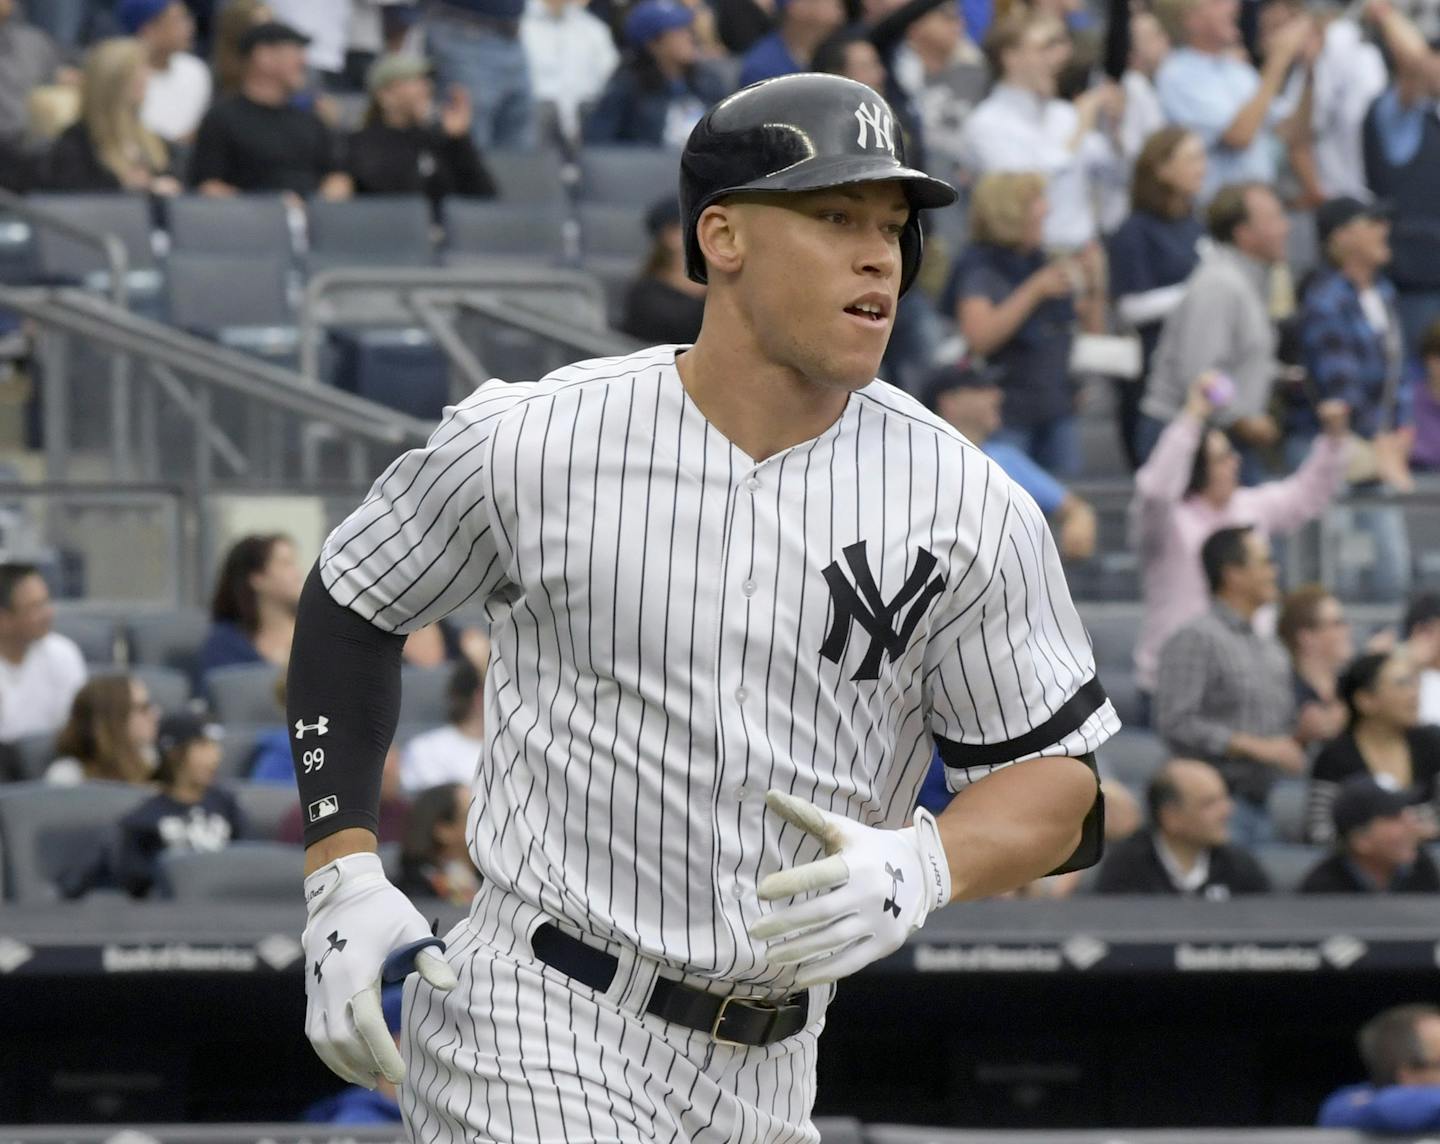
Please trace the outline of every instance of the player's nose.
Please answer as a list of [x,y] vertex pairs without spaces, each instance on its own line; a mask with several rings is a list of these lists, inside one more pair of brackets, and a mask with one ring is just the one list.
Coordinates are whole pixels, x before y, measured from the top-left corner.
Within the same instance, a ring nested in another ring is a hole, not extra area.
[[901,263],[900,251],[897,243],[884,227],[879,226],[867,230],[856,253],[856,269],[863,275],[888,280],[899,275]]

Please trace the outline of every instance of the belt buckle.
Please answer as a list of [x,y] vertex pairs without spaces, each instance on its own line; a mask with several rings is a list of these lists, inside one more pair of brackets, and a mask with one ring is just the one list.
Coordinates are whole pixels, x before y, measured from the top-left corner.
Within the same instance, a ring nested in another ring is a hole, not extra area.
[[741,1005],[753,1010],[768,1012],[769,1016],[762,1036],[768,1035],[778,1017],[780,1007],[778,1003],[761,998],[738,997],[733,995],[723,998],[710,1030],[711,1037],[718,1044],[742,1048],[755,1047],[765,1041],[752,1042],[736,1040],[723,1035],[722,1030],[729,1008],[732,1004]]

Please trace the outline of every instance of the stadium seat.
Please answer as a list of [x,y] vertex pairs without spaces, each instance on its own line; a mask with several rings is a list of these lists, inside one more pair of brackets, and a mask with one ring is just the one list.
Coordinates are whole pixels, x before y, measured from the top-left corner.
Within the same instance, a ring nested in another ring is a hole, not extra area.
[[43,777],[45,771],[56,756],[56,745],[58,734],[51,732],[23,737],[12,744],[19,759],[21,778],[27,780],[37,780]]
[[229,787],[235,796],[246,823],[247,841],[273,841],[276,837],[282,822],[298,801],[294,788],[273,784],[234,783]]
[[99,665],[110,665],[118,662],[117,647],[123,636],[121,625],[113,618],[71,611],[57,608],[53,627],[55,631],[75,642],[79,647],[87,663]]
[[160,860],[161,881],[175,900],[186,902],[261,902],[292,901],[303,878],[304,852],[300,846],[268,842],[241,841],[215,852],[166,854]]
[[169,713],[184,709],[190,702],[193,696],[190,677],[177,669],[138,664],[128,669],[129,674],[145,682],[151,698],[163,712]]
[[[89,230],[115,235],[125,247],[130,272],[158,269],[151,238],[152,230],[149,203],[143,194],[42,194],[29,196],[30,204]],[[39,226],[33,229],[32,249],[36,272],[43,278],[54,281],[80,281],[88,276],[105,273],[108,265],[102,252],[96,247],[62,235],[52,228]]]
[[579,207],[580,240],[582,259],[587,260],[600,257],[625,259],[632,277],[651,244],[643,208],[607,204],[585,203]]
[[197,653],[206,636],[211,622],[208,616],[197,607],[155,614],[136,616],[127,622],[131,663],[174,668],[191,676],[195,674]]
[[1123,723],[1128,726],[1136,726],[1140,721],[1140,693],[1132,671],[1128,668],[1099,666],[1097,670],[1098,677],[1105,688],[1112,705]]
[[451,671],[448,667],[425,668],[403,667],[399,722],[403,725],[417,725],[423,730],[445,725],[447,719],[446,691]]
[[679,152],[636,147],[591,147],[581,151],[578,196],[581,203],[607,203],[627,206],[644,211],[666,195],[678,196]]
[[1133,670],[1133,655],[1140,628],[1141,615],[1138,609],[1114,610],[1108,609],[1101,611],[1081,608],[1081,616],[1091,640],[1096,666]]
[[279,669],[270,664],[246,664],[215,669],[207,673],[204,681],[216,718],[223,724],[263,724],[274,725],[282,720],[274,692]]
[[451,198],[444,205],[444,223],[446,235],[445,260],[448,264],[464,264],[482,256],[542,260],[548,263],[563,258],[567,253],[567,217],[562,207],[551,204],[515,204]]
[[547,204],[562,206],[568,201],[565,168],[561,158],[553,149],[539,148],[534,150],[494,150],[485,152],[484,163],[495,181],[501,202],[532,205]]
[[169,200],[166,209],[172,250],[195,253],[242,255],[252,257],[270,254],[290,259],[294,250],[286,205],[278,195],[244,195],[228,198],[188,195]]
[[278,724],[281,716],[277,713],[268,725],[235,722],[224,724],[224,737],[222,741],[222,756],[217,776],[222,781],[247,780],[256,744],[256,738],[263,731]]
[[1294,892],[1307,873],[1325,857],[1327,851],[1321,847],[1276,843],[1259,846],[1255,849],[1254,854],[1270,880],[1274,889],[1279,892]]
[[254,256],[187,252],[176,252],[170,256],[168,280],[168,310],[171,323],[181,328],[230,343],[263,345],[265,341],[293,347],[293,319],[288,296],[288,259],[276,254]]
[[58,882],[79,861],[98,852],[108,843],[120,818],[153,793],[149,788],[128,784],[95,782],[69,787],[56,787],[41,783],[24,783],[0,788],[0,840],[5,852],[5,896],[11,901],[33,904],[61,899]]
[[1143,730],[1123,730],[1101,745],[1096,754],[1103,773],[1112,777],[1139,792],[1143,792],[1151,777],[1166,760],[1168,753],[1164,743],[1158,736]]
[[1308,798],[1308,784],[1304,779],[1280,779],[1272,788],[1267,803],[1269,813],[1279,839],[1287,843],[1305,843],[1307,839],[1306,824],[1306,809]]
[[430,204],[421,196],[380,196],[376,195],[340,202],[314,200],[309,207],[309,251],[307,265],[310,273],[341,266],[425,266],[434,262]]

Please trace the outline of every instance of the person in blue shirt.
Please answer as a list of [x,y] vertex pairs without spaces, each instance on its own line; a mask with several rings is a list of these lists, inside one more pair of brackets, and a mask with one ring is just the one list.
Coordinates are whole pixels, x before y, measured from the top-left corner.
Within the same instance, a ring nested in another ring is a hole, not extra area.
[[212,625],[197,655],[198,685],[202,687],[205,674],[217,668],[233,665],[271,663],[279,667],[287,664],[302,579],[293,541],[282,534],[244,536],[231,547],[223,561],[211,607]]
[[923,399],[927,407],[974,443],[1034,499],[1043,512],[1057,523],[1059,545],[1063,558],[1082,561],[1093,555],[1096,538],[1096,516],[1093,507],[1070,491],[1016,445],[992,437],[1000,427],[1003,392],[999,382],[1001,371],[966,359],[934,371],[925,388]]
[[1378,1133],[1418,1133],[1440,1129],[1440,1009],[1431,1004],[1409,1004],[1389,1008],[1370,1020],[1361,1030],[1357,1041],[1360,1054],[1371,1081],[1342,1087],[1325,1099],[1317,1118],[1318,1127]]
[[631,54],[618,66],[581,129],[585,144],[634,144],[652,147],[680,148],[704,112],[727,93],[724,79],[699,57],[692,10],[676,0],[642,0],[631,9],[625,21],[624,35]]
[[[339,1093],[312,1104],[302,1115],[303,1122],[330,1124],[388,1124],[401,1122],[396,1086],[383,1076],[377,1076],[375,1089],[371,1090],[355,1085],[348,1086]],[[381,990],[381,1006],[387,1027],[399,1045],[402,1011],[402,984],[393,984]]]
[[816,49],[845,24],[846,14],[842,0],[776,0],[779,11],[777,29],[755,43],[743,58],[739,81],[741,87],[763,80],[810,70]]

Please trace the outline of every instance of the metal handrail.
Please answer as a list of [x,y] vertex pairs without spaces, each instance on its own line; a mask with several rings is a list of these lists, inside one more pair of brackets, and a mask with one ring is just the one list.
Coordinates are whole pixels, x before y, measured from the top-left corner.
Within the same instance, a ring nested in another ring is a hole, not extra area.
[[6,190],[0,189],[0,208],[36,226],[51,230],[80,243],[99,249],[105,257],[109,273],[109,299],[117,307],[123,309],[128,306],[128,288],[127,279],[129,268],[128,252],[124,244],[116,235],[82,226],[43,207],[37,206],[26,198]]
[[579,325],[514,303],[480,298],[470,298],[460,303],[464,308],[504,325],[532,334],[592,357],[616,356],[632,352],[642,347],[642,342],[610,329],[599,330]]

